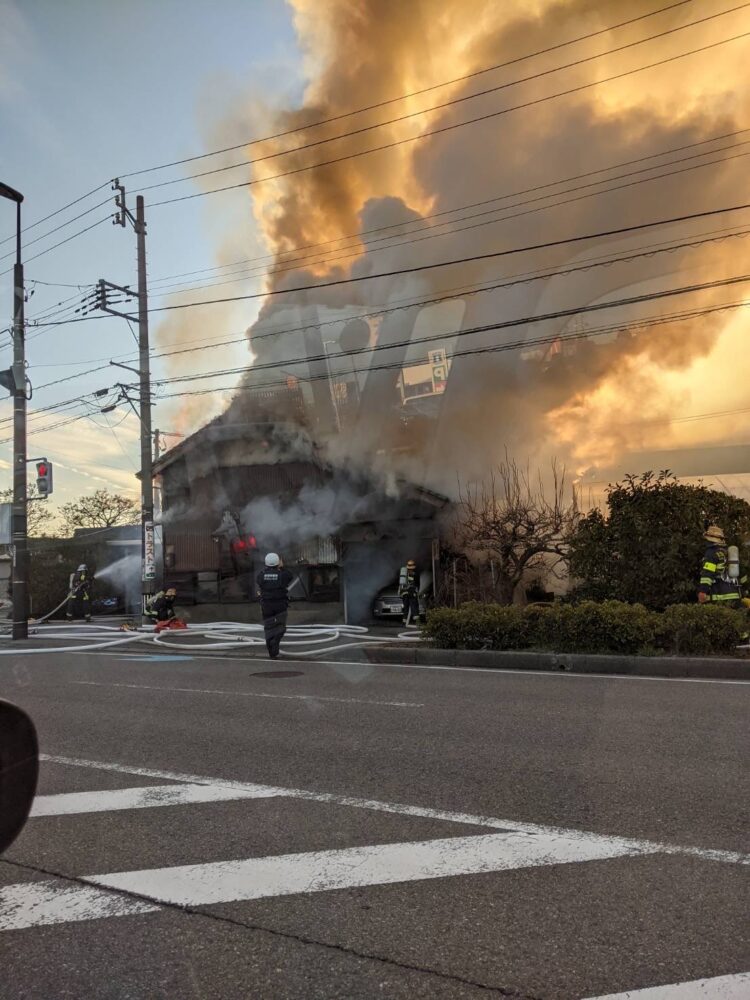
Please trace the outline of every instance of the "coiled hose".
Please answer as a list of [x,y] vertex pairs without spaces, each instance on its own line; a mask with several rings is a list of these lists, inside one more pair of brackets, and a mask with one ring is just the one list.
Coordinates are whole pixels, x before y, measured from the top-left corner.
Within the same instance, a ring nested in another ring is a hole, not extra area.
[[[180,650],[208,652],[253,647],[265,647],[263,625],[232,622],[219,622],[195,625],[183,630],[164,630],[157,633],[154,626],[141,626],[125,634],[118,626],[98,624],[75,625],[59,624],[45,625],[42,620],[29,624],[29,633],[45,640],[73,640],[76,645],[50,646],[33,648],[12,646],[0,649],[0,655],[27,655],[52,653],[92,651],[140,643]],[[283,639],[281,655],[294,658],[310,658],[341,650],[388,644],[421,641],[419,633],[415,630],[385,636],[371,635],[365,626],[334,624],[289,625]],[[190,641],[199,637],[206,641],[198,642]]]

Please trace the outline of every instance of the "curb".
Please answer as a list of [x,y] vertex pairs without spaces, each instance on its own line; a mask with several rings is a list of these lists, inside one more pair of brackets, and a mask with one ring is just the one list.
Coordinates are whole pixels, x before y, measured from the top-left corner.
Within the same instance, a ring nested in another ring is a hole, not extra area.
[[460,666],[500,670],[520,670],[651,677],[750,680],[750,659],[695,657],[650,657],[619,655],[561,654],[547,652],[444,650],[430,648],[381,646],[362,650],[369,662],[387,664],[411,664],[431,666]]

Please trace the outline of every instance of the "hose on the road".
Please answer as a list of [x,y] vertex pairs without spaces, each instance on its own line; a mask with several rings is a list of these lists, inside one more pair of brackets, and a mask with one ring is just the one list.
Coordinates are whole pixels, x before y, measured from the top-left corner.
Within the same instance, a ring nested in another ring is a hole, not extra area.
[[[167,629],[157,633],[153,626],[142,626],[124,634],[117,626],[96,624],[74,625],[32,623],[29,627],[29,634],[44,640],[73,640],[77,645],[50,646],[31,648],[13,645],[0,649],[0,655],[24,655],[69,652],[87,652],[139,643],[181,650],[208,652],[222,650],[266,647],[263,625],[233,622],[216,622],[191,626],[187,629]],[[334,624],[289,625],[284,638],[281,654],[291,658],[312,657],[343,650],[386,644],[421,641],[421,636],[415,631],[400,632],[393,635],[371,635],[365,626]],[[199,636],[205,641],[195,642],[190,640]]]

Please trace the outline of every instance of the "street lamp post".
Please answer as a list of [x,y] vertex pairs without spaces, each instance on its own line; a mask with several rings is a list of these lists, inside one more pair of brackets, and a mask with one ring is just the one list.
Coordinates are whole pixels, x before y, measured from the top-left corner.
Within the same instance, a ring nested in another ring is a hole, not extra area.
[[11,530],[13,550],[12,589],[13,617],[12,634],[13,640],[28,638],[29,584],[29,566],[27,532],[26,416],[25,355],[25,335],[24,304],[25,298],[23,264],[21,258],[21,205],[24,195],[0,181],[0,196],[16,203],[16,261],[14,267],[13,375],[14,425],[13,469],[13,497]]

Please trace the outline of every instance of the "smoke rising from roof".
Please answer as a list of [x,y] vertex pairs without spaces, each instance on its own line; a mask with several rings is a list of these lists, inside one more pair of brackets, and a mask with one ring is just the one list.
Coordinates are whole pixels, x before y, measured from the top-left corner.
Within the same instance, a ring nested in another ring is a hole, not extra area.
[[[598,81],[730,36],[744,28],[735,14],[434,112],[430,107],[604,52],[714,12],[689,4],[565,48],[320,128],[311,124],[493,65],[655,10],[642,0],[616,4],[587,0],[493,3],[489,0],[360,0],[292,0],[295,24],[310,76],[302,108],[249,110],[248,130],[261,121],[268,132],[301,131],[248,149],[249,161],[284,151],[287,155],[252,163],[254,180],[390,143],[404,144],[250,187],[252,211],[279,270],[267,278],[269,290],[370,275],[666,218],[749,201],[744,135],[677,152],[664,153],[750,126],[745,42],[735,42],[596,86]],[[506,449],[544,464],[552,454],[580,469],[630,450],[675,443],[674,411],[700,404],[700,389],[666,387],[666,374],[694,372],[711,380],[710,356],[728,321],[723,313],[585,339],[586,330],[742,299],[742,286],[474,335],[459,331],[519,317],[528,317],[750,272],[748,242],[736,238],[476,294],[457,294],[458,306],[432,307],[428,324],[416,306],[367,317],[374,352],[350,353],[338,338],[350,318],[537,271],[555,271],[748,225],[750,212],[738,213],[481,262],[267,298],[248,336],[258,364],[276,362],[280,368],[250,370],[230,409],[233,420],[249,412],[250,388],[286,378],[306,400],[311,430],[331,461],[374,470],[380,477],[404,474],[451,493],[457,480],[480,477]],[[399,370],[367,371],[367,366],[423,362],[432,346],[452,352],[487,349],[473,356],[455,356],[445,395],[433,401],[433,412],[408,420],[395,385]],[[419,116],[307,150],[290,149],[413,112]],[[413,136],[519,105],[528,107],[411,142]],[[557,336],[560,344],[491,353],[500,344]],[[331,369],[346,389],[332,392],[323,376]],[[433,333],[435,343],[391,347]],[[284,393],[275,393],[273,408],[284,418]],[[228,113],[236,137],[238,113]]]

